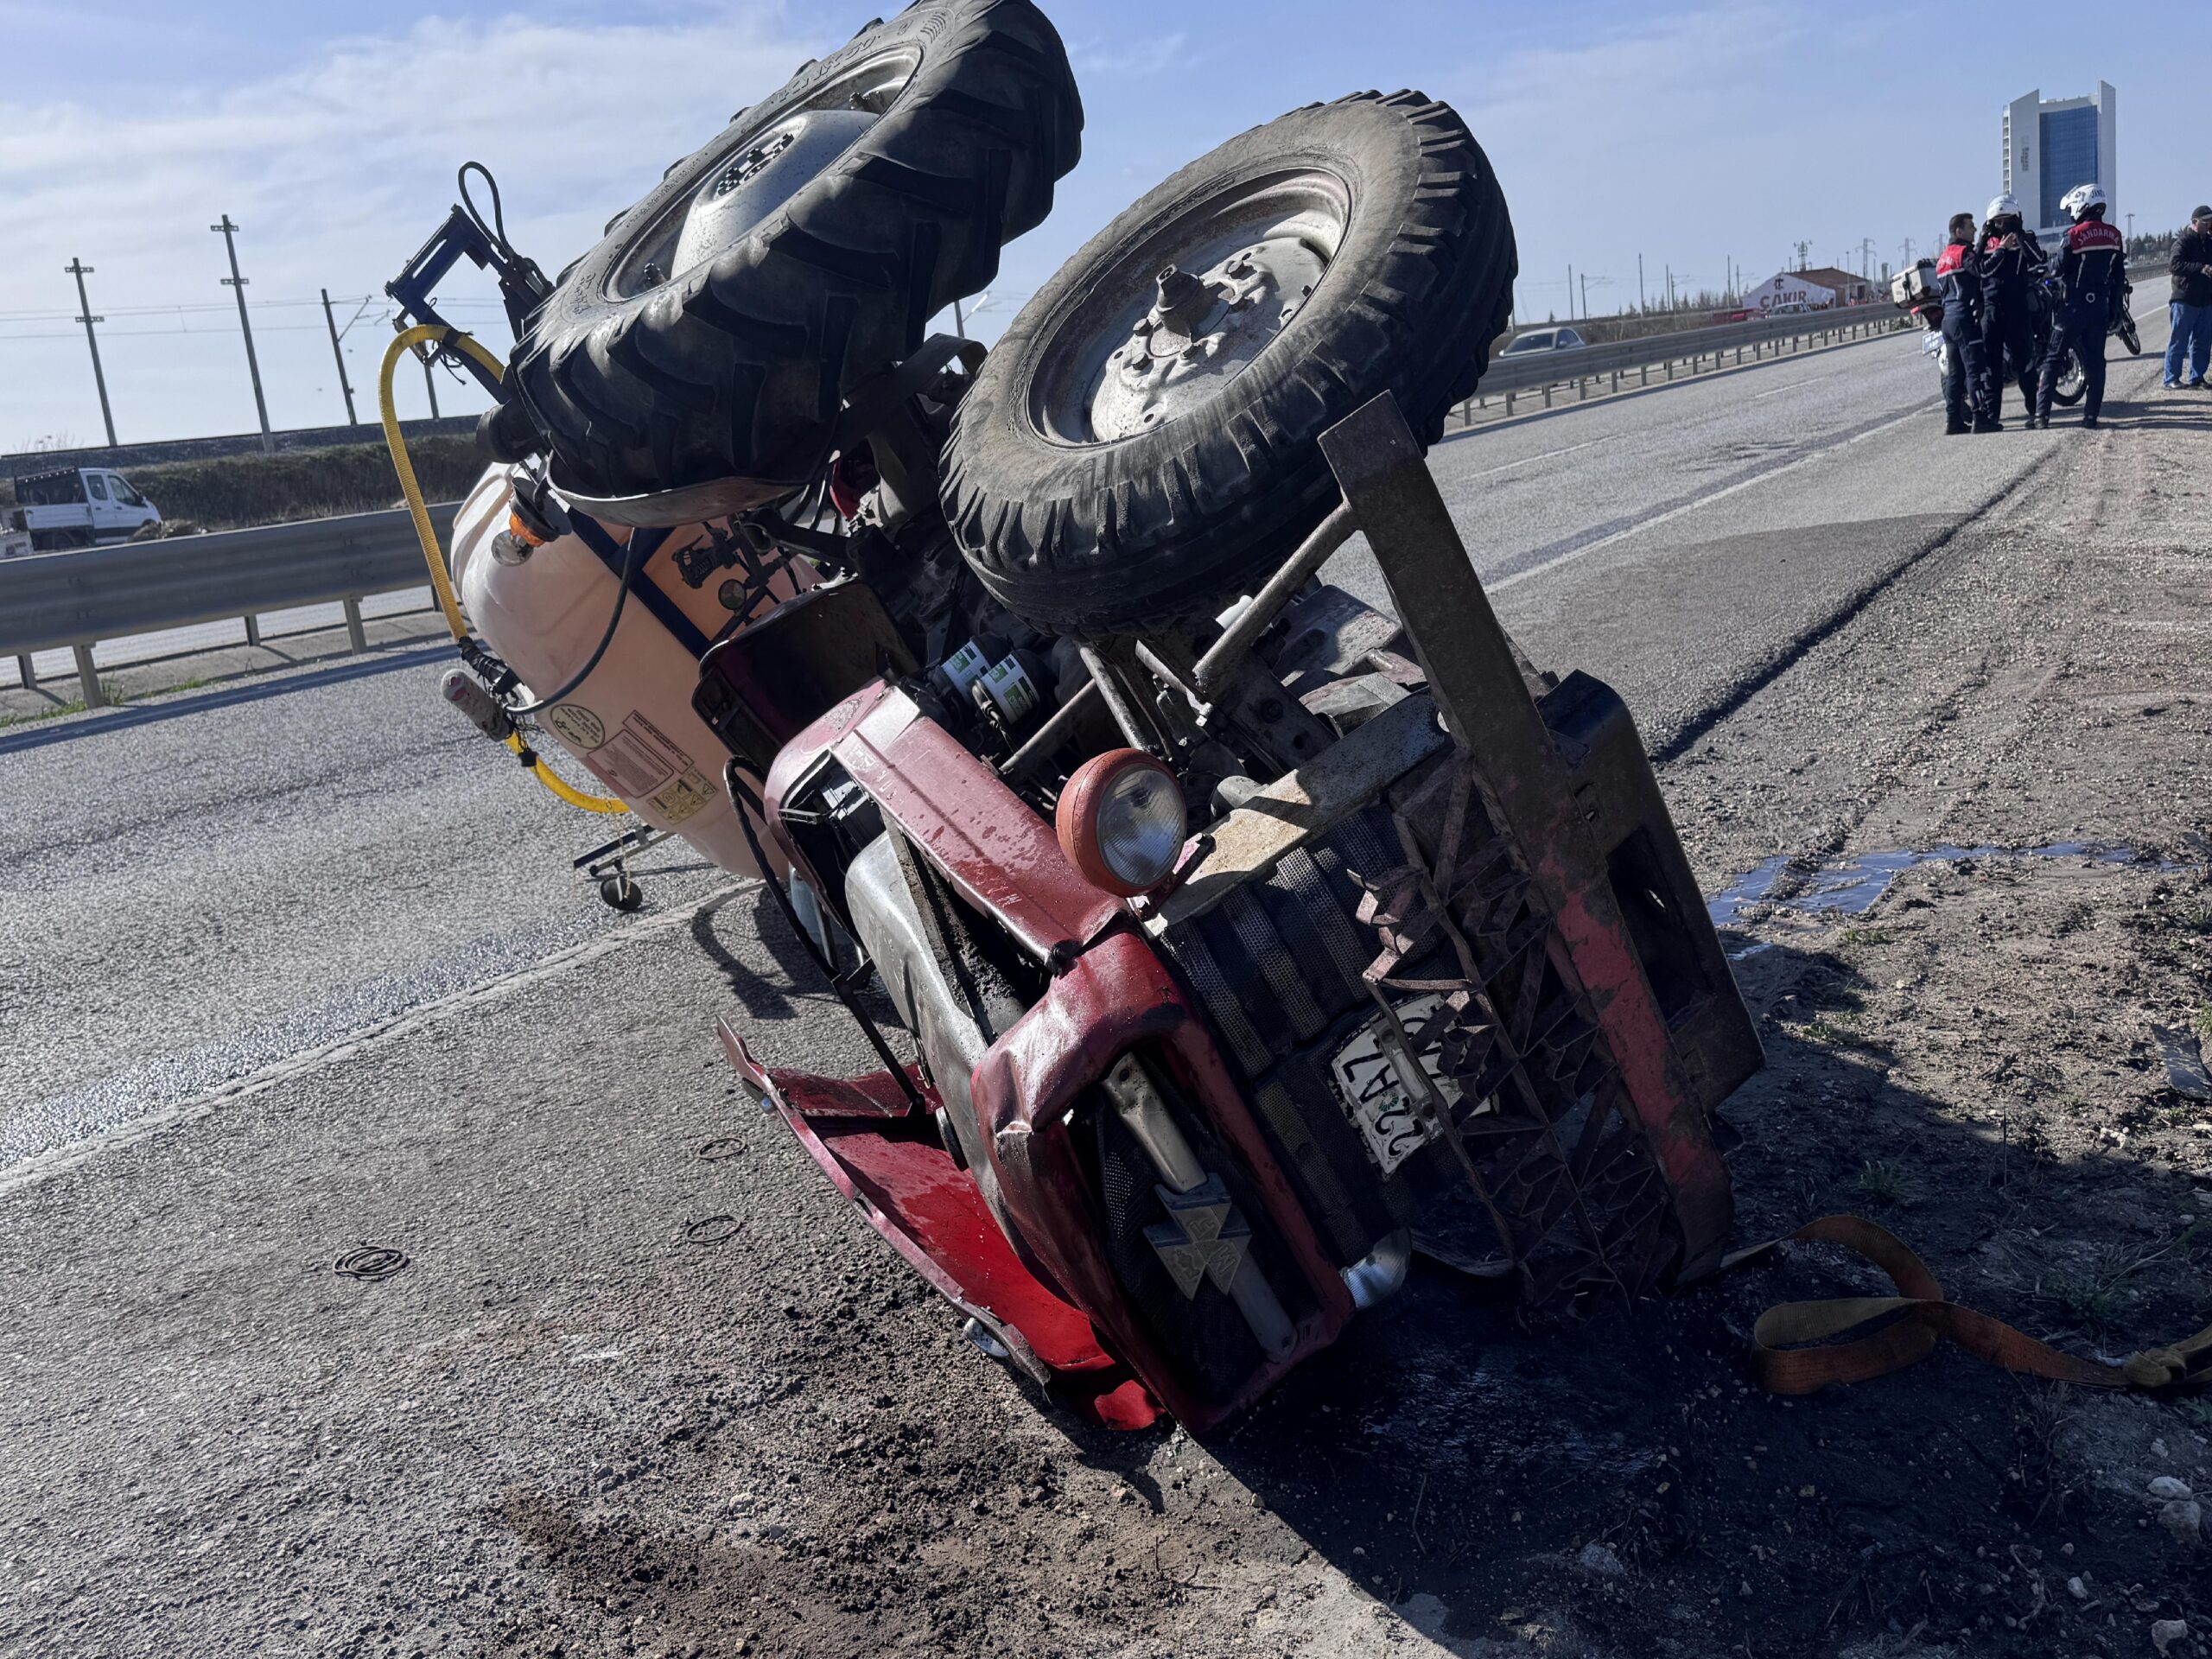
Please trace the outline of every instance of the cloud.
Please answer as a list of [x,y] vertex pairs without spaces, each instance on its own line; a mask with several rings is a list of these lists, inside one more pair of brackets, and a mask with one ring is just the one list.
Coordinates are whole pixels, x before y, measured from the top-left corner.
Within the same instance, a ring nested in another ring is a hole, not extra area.
[[1662,122],[1670,131],[1702,124],[1740,133],[1742,99],[1771,79],[1771,68],[1802,50],[1807,20],[1790,5],[1725,3],[1676,12],[1649,14],[1635,23],[1594,31],[1573,46],[1533,46],[1510,52],[1474,83],[1475,96],[1463,112],[1489,124],[1534,124],[1548,143],[1589,133],[1614,133],[1624,122],[1649,133]]
[[[68,332],[74,296],[60,268],[74,255],[95,266],[94,304],[108,315],[110,377],[120,423],[141,437],[251,424],[251,393],[238,382],[235,314],[186,313],[168,321],[136,315],[142,307],[224,303],[222,243],[207,229],[226,212],[243,227],[238,249],[257,315],[273,415],[280,424],[332,418],[333,389],[292,384],[290,369],[329,381],[327,337],[308,352],[321,316],[280,303],[378,291],[445,214],[461,162],[481,159],[500,179],[512,239],[551,270],[588,249],[608,218],[651,187],[668,163],[712,137],[740,105],[776,88],[800,62],[835,44],[812,26],[788,28],[780,5],[741,5],[708,20],[651,25],[546,23],[517,16],[482,22],[423,21],[403,34],[328,41],[293,69],[219,91],[133,95],[124,109],[37,98],[0,82],[0,213],[11,229],[0,242],[0,335]],[[0,448],[66,418],[79,433],[97,429],[97,412],[54,415],[53,377],[86,381],[81,343],[0,339]],[[226,333],[219,359],[190,336],[126,344],[134,329],[180,325]],[[225,414],[211,425],[198,383],[218,374]],[[298,324],[300,352],[289,352],[284,325]],[[488,298],[489,282],[453,283]]]
[[[1566,262],[1610,283],[1590,298],[1594,309],[1635,302],[1637,248],[1649,251],[1648,289],[1656,298],[1665,264],[1694,266],[1696,286],[1720,287],[1731,252],[1754,265],[1799,223],[1816,231],[1831,219],[1816,200],[1820,137],[1808,138],[1789,99],[1788,65],[1803,57],[1811,20],[1794,6],[1726,3],[1640,16],[1636,22],[1594,31],[1573,46],[1534,46],[1510,52],[1492,65],[1449,76],[1437,90],[1452,99],[1491,156],[1511,201],[1522,251],[1523,302],[1533,314],[1566,310]],[[1762,238],[1746,221],[1766,218],[1768,188],[1783,173],[1794,173],[1794,215],[1783,203]]]
[[1071,67],[1081,84],[1094,78],[1122,77],[1152,78],[1206,63],[1212,54],[1192,47],[1186,32],[1179,30],[1164,35],[1139,34],[1134,39],[1123,35],[1110,47],[1099,39],[1077,37],[1066,40]]

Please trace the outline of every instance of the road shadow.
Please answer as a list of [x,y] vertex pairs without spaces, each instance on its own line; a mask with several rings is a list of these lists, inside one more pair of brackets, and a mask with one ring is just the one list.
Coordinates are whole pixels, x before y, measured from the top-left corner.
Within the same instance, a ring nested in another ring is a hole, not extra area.
[[[765,1021],[790,1020],[796,1014],[791,987],[816,988],[822,984],[819,970],[784,918],[780,908],[762,886],[755,885],[708,900],[696,910],[688,926],[692,941],[714,964],[749,1019]],[[757,942],[771,958],[772,971],[764,974],[721,938],[716,925],[725,911],[730,911],[741,931],[735,937]]]
[[[2108,427],[2196,429],[2212,428],[2212,393],[2158,387],[2154,385],[2131,395],[2108,394],[2101,410],[2101,423]],[[2056,428],[2068,423],[2063,410],[2055,412]],[[2077,424],[2081,415],[2077,406],[2071,413]]]
[[2107,412],[2100,420],[2104,428],[2130,430],[2212,430],[2212,407],[2199,410],[2152,410],[2135,414]]
[[[2066,1585],[2128,1586],[2131,1642],[2151,1617],[2192,1617],[2210,1609],[2179,1545],[2141,1529],[2140,1472],[2099,1476],[2120,1431],[2180,1446],[2212,1417],[2018,1378],[1945,1347],[1907,1372],[1789,1402],[1749,1387],[1750,1331],[1763,1309],[1784,1301],[1889,1293],[1878,1271],[1825,1247],[1791,1247],[1764,1265],[1578,1320],[1500,1307],[1491,1291],[1422,1260],[1398,1299],[1373,1312],[1206,1446],[1224,1468],[1323,1558],[1455,1652],[1564,1610],[1592,1644],[1623,1652],[1827,1652],[1848,1637],[1971,1643],[1974,1650],[2101,1650],[2108,1632]],[[1770,1064],[1731,1101],[1739,1245],[1785,1234],[1815,1215],[1855,1211],[1891,1227],[1923,1255],[1953,1295],[2077,1353],[2119,1353],[2201,1326],[2212,1238],[2175,1222],[2202,1205],[2187,1174],[2117,1150],[2088,1158],[2055,1154],[2031,1118],[1979,1120],[1891,1079],[1894,1055],[1859,1016],[1880,989],[1836,954],[1770,944],[1739,964]],[[1154,1465],[1157,1438],[1071,1430],[1080,1457],[1135,1478]]]
[[[756,882],[701,905],[688,928],[694,944],[712,961],[750,1020],[774,1022],[810,1016],[817,1005],[836,1006],[836,997],[808,945],[793,931],[781,906],[763,884]],[[855,998],[872,1020],[887,1031],[903,1028],[893,1003],[876,976],[855,991]],[[725,925],[735,940],[756,943],[769,956],[770,969],[764,973],[721,937]],[[833,923],[842,968],[852,967],[854,945]],[[862,1069],[873,1069],[876,1063],[871,1058]]]

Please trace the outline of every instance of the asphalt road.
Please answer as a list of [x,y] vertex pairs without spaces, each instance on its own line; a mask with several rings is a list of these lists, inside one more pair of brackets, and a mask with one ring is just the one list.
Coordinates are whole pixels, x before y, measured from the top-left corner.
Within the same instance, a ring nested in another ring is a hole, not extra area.
[[[155,722],[110,731],[94,716],[38,729],[39,748],[13,753],[0,734],[0,977],[10,1026],[0,1066],[0,1166],[159,1113],[224,1084],[622,926],[568,868],[601,827],[559,808],[435,697],[433,659],[238,704],[216,693],[172,699]],[[2063,436],[2024,434],[1949,444],[1935,436],[1934,372],[1914,336],[1897,335],[1448,436],[1433,469],[1508,623],[1546,667],[1592,671],[1621,690],[1658,751],[1741,693],[1808,634],[2015,481]],[[671,851],[649,888],[656,909],[696,900],[714,878]],[[1375,567],[1356,540],[1328,574],[1381,600]]]
[[[868,1481],[838,1469],[849,1443],[967,1503],[1120,1503],[1106,1453],[1079,1450],[978,1361],[774,1124],[736,1110],[709,1027],[731,1010],[774,1063],[849,1072],[865,1064],[819,994],[790,988],[791,946],[753,893],[674,859],[639,917],[615,918],[567,869],[594,827],[558,808],[435,697],[435,666],[413,663],[238,703],[188,694],[127,729],[87,717],[0,759],[0,1273],[16,1287],[0,1353],[0,1437],[16,1448],[0,1504],[0,1652],[474,1651],[516,1630],[532,1650],[687,1650],[649,1586],[680,1555],[721,1599],[689,1650],[743,1651],[737,1620],[858,1618],[854,1560],[840,1554],[817,1591],[775,1567],[768,1545],[884,1523]],[[1916,341],[1880,340],[1489,428],[1441,446],[1433,467],[1504,617],[1540,664],[1596,672],[1624,691],[1662,761],[1688,750],[2080,436],[2066,431],[1947,441]],[[1376,1605],[1347,1595],[1351,1543],[1324,1563],[1288,1539],[1282,1559],[1190,1567],[1306,1583],[1343,1644],[1357,1647]],[[704,1514],[666,1448],[695,1434],[734,1471]],[[918,1646],[984,1646],[990,1621],[943,1604],[912,1614]],[[332,1260],[363,1241],[404,1248],[411,1266],[383,1285],[333,1276]],[[1757,823],[1692,848],[1713,887],[1756,848]],[[573,1630],[545,1610],[543,1566],[563,1584],[600,1583]],[[988,1599],[993,1569],[954,1543],[922,1556]],[[1336,562],[1340,581],[1372,590],[1375,572],[1356,544]],[[2156,377],[2149,359],[2115,366],[2114,398]],[[1216,1467],[1192,1488],[1251,1503]]]
[[[1434,454],[1432,468],[1504,621],[1542,667],[1585,670],[1613,684],[1630,702],[1649,747],[1661,753],[1734,698],[1791,648],[2019,481],[2065,435],[2011,431],[1979,442],[1943,440],[1935,371],[1913,332],[1583,405],[1570,405],[1503,428],[1450,435]],[[1376,603],[1384,599],[1372,561],[1357,540],[1324,573]]]

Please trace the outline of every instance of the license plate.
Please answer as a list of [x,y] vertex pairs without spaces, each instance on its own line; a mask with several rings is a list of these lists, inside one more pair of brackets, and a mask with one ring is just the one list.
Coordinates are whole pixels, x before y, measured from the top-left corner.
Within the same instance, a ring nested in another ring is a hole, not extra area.
[[[1386,1177],[1438,1134],[1402,1083],[1376,1036],[1383,1020],[1380,1015],[1341,1047],[1331,1063],[1341,1100],[1381,1173]],[[1416,1056],[1446,1103],[1458,1102],[1462,1092],[1457,1083],[1441,1075],[1441,1062],[1432,1043]],[[1398,1020],[1408,1030],[1418,1028],[1444,1001],[1433,993],[1395,1006]]]

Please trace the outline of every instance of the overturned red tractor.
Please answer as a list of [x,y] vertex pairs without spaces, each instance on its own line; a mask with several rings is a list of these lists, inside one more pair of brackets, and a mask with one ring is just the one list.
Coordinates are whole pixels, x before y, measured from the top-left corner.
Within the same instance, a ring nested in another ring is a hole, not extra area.
[[[1541,673],[1501,629],[1422,459],[1505,325],[1516,255],[1499,182],[1455,112],[1417,93],[1362,94],[1298,111],[1223,144],[1129,207],[1039,290],[991,351],[928,326],[994,277],[1002,242],[1039,222],[1078,154],[1081,109],[1058,36],[1027,0],[925,0],[814,65],[684,162],[554,283],[464,207],[393,285],[428,348],[474,360],[499,398],[483,434],[498,462],[461,515],[452,556],[474,628],[449,696],[526,757],[558,741],[649,821],[767,880],[881,1063],[851,1078],[785,1071],[721,1026],[738,1072],[896,1249],[963,1313],[972,1338],[1077,1411],[1126,1427],[1168,1413],[1201,1431],[1241,1408],[1401,1283],[1416,1249],[1544,1302],[1618,1298],[1695,1278],[1717,1263],[1731,1221],[1715,1109],[1761,1063],[1758,1046],[1624,706],[1597,680]],[[461,257],[498,270],[520,342],[504,376],[436,318],[429,287]],[[1325,563],[1358,537],[1381,571],[1393,615],[1321,579]]]

